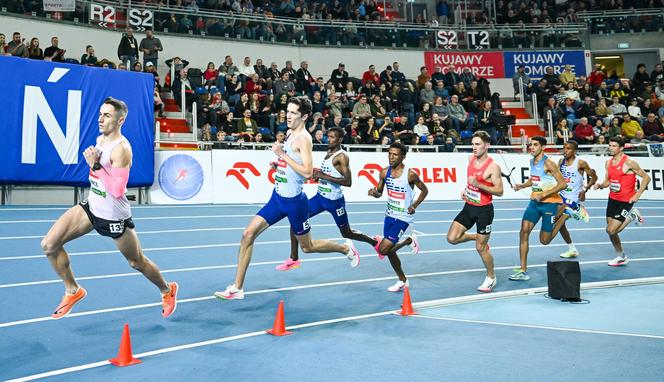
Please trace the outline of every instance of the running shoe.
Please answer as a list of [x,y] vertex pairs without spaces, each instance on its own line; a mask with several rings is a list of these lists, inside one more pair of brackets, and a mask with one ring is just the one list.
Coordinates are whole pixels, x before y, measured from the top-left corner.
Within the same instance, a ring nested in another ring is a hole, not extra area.
[[583,221],[584,223],[588,223],[590,219],[590,218],[589,214],[587,210],[584,206],[580,205],[578,209],[577,210],[577,214],[579,218],[579,220]]
[[643,216],[637,208],[632,208],[629,213],[630,217],[635,223],[638,226],[642,225],[644,222]]
[[495,287],[497,283],[497,278],[491,278],[487,276],[484,281],[477,289],[479,291],[484,293],[488,293],[492,291]]
[[385,255],[381,254],[379,250],[380,243],[382,242],[383,238],[379,235],[375,235],[373,239],[377,241],[377,243],[374,247],[379,259],[382,260],[385,258]]
[[616,267],[623,266],[627,264],[628,264],[629,261],[626,256],[622,255],[616,257],[608,263],[609,266]]
[[167,294],[162,294],[162,316],[165,318],[169,317],[173,313],[175,312],[177,305],[177,294],[179,287],[176,282],[170,282],[169,285],[170,290]]
[[415,233],[411,233],[410,237],[412,241],[409,245],[409,246],[411,250],[410,255],[415,255],[419,253],[420,247],[419,242]]
[[244,299],[244,293],[242,289],[238,289],[234,284],[227,286],[226,290],[219,292],[214,293],[215,297],[225,300],[237,300]]
[[299,268],[300,266],[300,261],[298,260],[294,260],[289,257],[288,259],[281,264],[277,266],[276,267],[275,269],[279,271],[287,271],[293,269]]
[[346,257],[351,261],[351,267],[356,267],[359,265],[360,261],[360,255],[358,251],[356,249],[354,244],[352,240],[348,239],[346,239],[346,243],[345,244],[349,247],[349,251],[350,252],[346,253]]
[[67,294],[64,295],[61,301],[51,316],[54,319],[60,319],[64,317],[70,313],[74,305],[86,297],[87,293],[83,287],[79,287],[79,289],[75,293],[71,295]]
[[407,280],[404,282],[400,280],[398,280],[395,284],[387,288],[388,291],[391,292],[395,293],[400,291],[404,289],[405,287],[409,287],[409,281]]
[[518,271],[510,276],[509,279],[513,281],[528,281],[530,278],[526,271],[518,270]]
[[575,258],[579,256],[579,254],[578,250],[574,249],[575,250],[568,249],[567,251],[561,254],[560,255],[561,258]]

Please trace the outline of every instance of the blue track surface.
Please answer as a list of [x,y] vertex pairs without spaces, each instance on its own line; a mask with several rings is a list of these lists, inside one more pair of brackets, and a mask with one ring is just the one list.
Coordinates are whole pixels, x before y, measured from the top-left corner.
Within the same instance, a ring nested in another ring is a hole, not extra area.
[[[65,208],[0,208],[0,296],[9,308],[0,312],[0,379],[18,378],[106,360],[116,355],[123,324],[130,324],[134,354],[142,355],[143,364],[120,369],[106,365],[51,377],[56,380],[128,379],[151,380],[158,378],[209,380],[443,380],[518,379],[541,380],[661,380],[664,334],[661,322],[664,294],[658,285],[587,291],[590,305],[567,305],[538,296],[498,300],[420,311],[420,315],[446,318],[400,317],[388,313],[401,305],[402,295],[384,291],[396,279],[387,261],[380,261],[367,244],[357,243],[363,256],[359,268],[350,268],[347,259],[336,254],[303,255],[302,268],[281,274],[273,268],[288,256],[288,228],[285,221],[267,230],[258,240],[245,286],[245,301],[219,301],[210,296],[233,281],[239,241],[243,228],[260,206],[242,206],[139,207],[132,210],[145,254],[158,264],[167,279],[180,283],[179,308],[170,320],[161,318],[158,290],[128,266],[111,241],[93,233],[67,245],[75,274],[89,294],[65,320],[53,321],[48,317],[63,293],[63,286],[40,251],[40,239]],[[414,228],[420,232],[422,251],[417,257],[401,256],[408,277],[414,302],[478,294],[475,289],[484,278],[484,268],[471,243],[451,247],[444,239],[449,225],[461,207],[461,202],[430,202],[419,207]],[[646,217],[646,226],[627,228],[621,236],[631,264],[617,269],[605,265],[614,255],[604,228],[605,201],[587,202],[592,218],[589,224],[574,222],[568,225],[581,255],[583,282],[664,276],[664,202],[641,201],[638,206]],[[496,291],[546,286],[545,261],[557,259],[565,247],[559,237],[549,246],[540,246],[533,231],[529,260],[531,281],[519,283],[506,279],[518,263],[518,229],[526,201],[498,200],[491,242],[499,282]],[[348,203],[351,226],[370,234],[382,232],[384,203]],[[315,324],[295,330],[295,335],[281,338],[260,334],[271,325],[279,299],[285,300],[287,325]],[[647,338],[449,320],[471,320],[651,335]],[[330,216],[323,214],[312,220],[315,238],[341,238]],[[196,347],[166,351],[171,347],[192,344]]]

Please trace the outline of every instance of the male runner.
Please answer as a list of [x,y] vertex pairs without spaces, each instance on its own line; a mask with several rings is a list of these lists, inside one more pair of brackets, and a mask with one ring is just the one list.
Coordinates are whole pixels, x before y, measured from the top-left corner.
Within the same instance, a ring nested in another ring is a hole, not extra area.
[[290,223],[291,229],[295,234],[302,250],[306,253],[317,252],[338,252],[346,255],[353,267],[359,264],[359,254],[356,250],[351,240],[347,239],[345,245],[326,240],[313,240],[310,233],[308,201],[306,194],[302,192],[304,180],[313,176],[312,149],[312,140],[310,134],[305,128],[305,123],[311,113],[312,105],[310,100],[304,96],[290,98],[287,107],[287,124],[290,134],[283,145],[276,143],[272,146],[272,150],[278,157],[278,169],[275,178],[275,186],[271,198],[250,222],[243,233],[238,256],[238,265],[234,284],[228,286],[225,291],[215,292],[215,296],[222,299],[244,299],[243,289],[245,276],[250,263],[255,239],[270,226],[287,217]]
[[558,193],[567,187],[566,183],[558,167],[544,152],[546,144],[546,138],[539,136],[535,136],[530,139],[530,152],[533,157],[530,162],[530,176],[528,181],[514,186],[515,191],[528,187],[532,187],[531,199],[524,213],[521,225],[519,250],[520,254],[520,269],[510,276],[509,280],[520,281],[526,281],[531,278],[527,273],[527,257],[529,249],[529,236],[537,222],[542,218],[542,223],[540,231],[540,242],[545,245],[549,244],[558,232],[563,223],[570,215],[564,213],[558,221],[558,225],[554,227],[558,209],[563,200]]
[[[488,243],[491,231],[491,227],[494,216],[494,210],[492,202],[493,195],[498,196],[503,196],[503,187],[500,167],[488,156],[488,150],[490,146],[491,138],[486,131],[478,131],[473,134],[472,141],[473,154],[469,159],[467,170],[467,186],[462,195],[462,199],[466,202],[462,210],[456,217],[450,226],[447,235],[447,241],[454,245],[468,241],[475,241],[476,249],[481,257],[487,272],[484,282],[476,290],[487,293],[492,291],[496,285],[496,281],[493,258],[490,252]],[[477,234],[470,234],[465,232],[477,223]]]
[[96,147],[89,146],[83,154],[87,163],[90,167],[89,178],[91,186],[87,200],[71,208],[60,217],[50,229],[42,241],[41,246],[55,271],[64,282],[66,290],[64,297],[53,313],[52,318],[59,319],[70,313],[74,305],[86,297],[87,291],[78,285],[71,269],[69,256],[62,245],[90,232],[94,228],[100,235],[113,238],[117,247],[129,262],[130,266],[145,275],[162,292],[162,315],[167,318],[176,310],[178,286],[175,282],[167,283],[156,265],[143,254],[131,216],[130,205],[125,195],[132,159],[132,152],[130,144],[122,134],[121,129],[127,115],[127,105],[122,101],[109,97],[103,103],[100,108],[98,122],[101,135],[97,138]]
[[[377,242],[375,248],[380,258],[388,256],[391,264],[398,277],[398,281],[386,290],[392,292],[397,292],[410,285],[401,267],[401,263],[397,255],[397,251],[408,244],[413,255],[419,253],[419,244],[414,234],[399,243],[399,239],[413,221],[413,215],[416,209],[427,196],[428,190],[417,174],[403,164],[407,151],[407,147],[400,143],[392,143],[389,148],[388,154],[389,166],[381,171],[378,186],[370,189],[367,194],[376,198],[382,197],[384,188],[387,187],[387,203],[386,216],[384,222],[383,238],[376,236]],[[421,191],[418,198],[414,201],[414,185]]]
[[[368,243],[373,247],[377,244],[377,241],[360,232],[352,230],[349,225],[344,196],[342,191],[341,186],[351,187],[352,179],[349,163],[349,157],[341,147],[341,143],[345,133],[343,129],[335,127],[328,130],[328,149],[327,154],[321,165],[320,169],[313,169],[313,178],[319,181],[317,194],[308,200],[309,218],[313,217],[324,211],[330,212],[343,237]],[[294,234],[291,230],[291,256],[275,268],[280,271],[286,271],[301,266],[298,257],[298,243]],[[359,261],[359,257],[355,258]]]
[[[570,234],[565,225],[565,219],[559,219],[564,211],[573,217],[577,220],[582,220],[587,223],[589,220],[589,216],[586,210],[581,203],[585,201],[586,192],[595,184],[598,178],[595,171],[589,166],[587,162],[577,157],[578,142],[570,140],[564,145],[563,152],[563,157],[558,163],[562,174],[567,186],[560,194],[563,199],[563,204],[558,210],[556,225],[561,224],[560,234],[564,240],[568,245],[568,250],[559,256],[563,258],[576,258],[579,254],[572,241]],[[584,186],[584,179],[589,176],[590,180],[586,186]]]
[[[607,264],[615,267],[625,265],[629,262],[623,250],[618,234],[634,220],[639,225],[643,223],[643,219],[638,209],[633,207],[647,188],[651,178],[635,161],[623,153],[624,142],[622,137],[611,137],[609,141],[609,155],[613,157],[606,162],[606,176],[604,182],[595,184],[594,189],[601,189],[609,187],[609,197],[606,212],[607,226],[606,230],[617,254],[617,256]],[[637,174],[641,178],[639,190],[635,191],[636,178]]]

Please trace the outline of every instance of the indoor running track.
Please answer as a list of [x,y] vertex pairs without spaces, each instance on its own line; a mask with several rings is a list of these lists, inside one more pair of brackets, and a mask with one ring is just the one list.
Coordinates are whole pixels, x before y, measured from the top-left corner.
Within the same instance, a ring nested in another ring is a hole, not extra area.
[[[243,228],[260,205],[170,206],[135,206],[132,212],[145,253],[158,264],[167,279],[180,283],[178,309],[170,319],[161,318],[159,292],[146,279],[131,269],[110,240],[91,233],[67,245],[75,274],[89,294],[65,320],[50,320],[50,313],[60,299],[64,288],[40,250],[40,239],[65,207],[0,207],[0,297],[4,303],[0,316],[0,380],[19,378],[75,381],[118,380],[315,381],[494,380],[565,381],[662,380],[664,352],[664,202],[639,201],[647,223],[642,227],[629,226],[621,236],[631,263],[619,269],[606,266],[614,254],[604,229],[605,200],[588,201],[591,222],[567,224],[581,254],[582,281],[586,287],[603,286],[581,291],[590,304],[576,305],[546,299],[541,292],[546,283],[546,260],[557,260],[566,247],[559,237],[548,247],[538,244],[538,231],[533,231],[529,261],[531,281],[511,282],[507,278],[518,263],[518,231],[526,200],[497,200],[491,244],[499,284],[493,294],[485,295],[474,290],[484,280],[484,269],[472,243],[450,246],[444,237],[462,202],[424,202],[417,211],[414,229],[420,232],[421,253],[416,256],[401,256],[405,271],[409,275],[417,316],[403,317],[392,313],[400,307],[403,295],[385,291],[396,279],[387,260],[380,261],[368,245],[357,243],[362,255],[360,267],[350,268],[347,258],[336,254],[303,255],[302,268],[280,273],[273,268],[288,256],[289,246],[286,220],[259,236],[245,286],[246,298],[241,301],[221,301],[212,297],[214,291],[224,289],[234,278],[238,244]],[[347,204],[352,227],[370,234],[381,233],[385,202]],[[133,352],[144,363],[118,369],[105,361],[116,356],[124,323],[130,324]],[[279,300],[285,300],[286,323],[294,335],[275,338],[262,332],[271,327]],[[312,220],[314,238],[341,238],[331,216],[322,214]],[[626,279],[623,287],[611,287]]]

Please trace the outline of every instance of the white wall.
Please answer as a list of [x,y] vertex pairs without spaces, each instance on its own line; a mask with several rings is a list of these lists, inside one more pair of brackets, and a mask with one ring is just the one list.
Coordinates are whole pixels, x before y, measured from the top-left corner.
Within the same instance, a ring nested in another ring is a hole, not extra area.
[[[183,36],[160,36],[156,34],[160,39],[165,50],[160,53],[159,72],[164,73],[167,69],[163,62],[169,57],[179,56],[188,60],[191,66],[205,68],[208,62],[212,61],[218,66],[229,53],[238,66],[245,56],[252,57],[252,62],[261,57],[266,65],[275,60],[282,69],[286,60],[294,61],[294,67],[298,69],[300,61],[307,60],[312,74],[327,79],[340,62],[345,63],[346,69],[351,76],[360,77],[370,64],[376,65],[378,71],[382,71],[386,65],[390,65],[395,61],[399,61],[401,71],[409,78],[416,78],[419,73],[419,68],[424,65],[424,51],[405,50],[322,47],[303,47],[263,44],[244,41],[232,41],[219,39]],[[40,38],[40,44],[43,49],[50,45],[50,37],[57,35],[60,41],[60,47],[67,50],[66,56],[79,59],[84,52],[86,45],[93,45],[98,59],[106,58],[118,62],[117,49],[121,36],[121,32],[55,22],[44,19],[31,19],[2,15],[0,19],[0,31],[10,39],[13,32],[18,31],[28,40],[34,37]],[[493,79],[491,83],[492,91],[497,92],[504,96],[512,96],[511,79],[499,80]],[[145,34],[135,33],[138,42]]]

